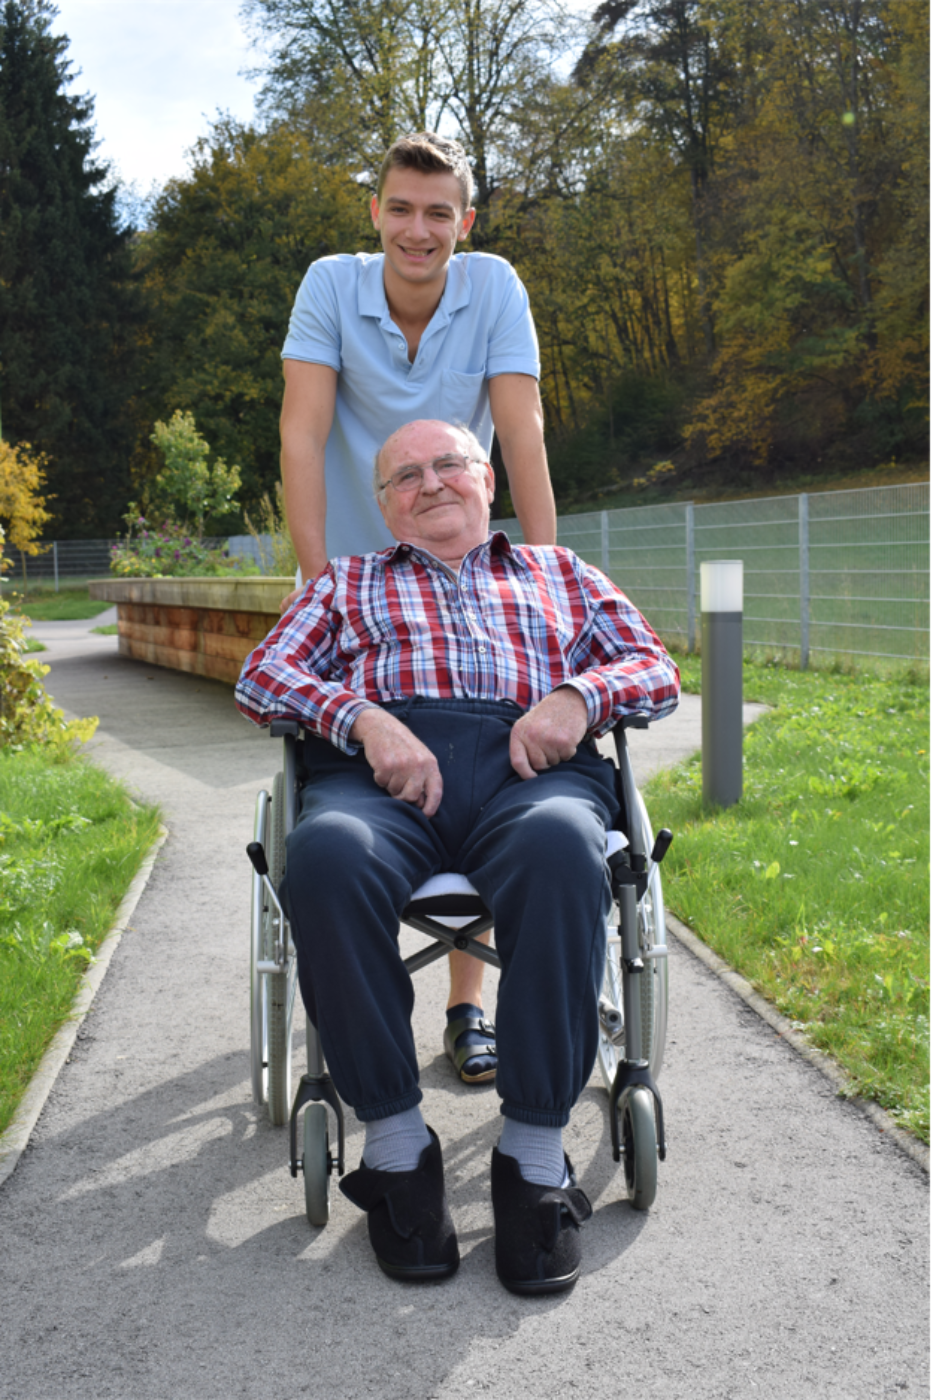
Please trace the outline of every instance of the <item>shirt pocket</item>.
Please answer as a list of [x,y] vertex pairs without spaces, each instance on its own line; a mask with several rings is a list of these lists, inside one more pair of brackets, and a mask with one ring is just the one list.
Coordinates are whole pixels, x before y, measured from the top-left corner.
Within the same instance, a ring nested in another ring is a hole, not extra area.
[[446,369],[442,372],[441,389],[443,416],[447,422],[461,422],[468,425],[479,417],[484,406],[483,401],[486,383],[485,372],[469,373]]

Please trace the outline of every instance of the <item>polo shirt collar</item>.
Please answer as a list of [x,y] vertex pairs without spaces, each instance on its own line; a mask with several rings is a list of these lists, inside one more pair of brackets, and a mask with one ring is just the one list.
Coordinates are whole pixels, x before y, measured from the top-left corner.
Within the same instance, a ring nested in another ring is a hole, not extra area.
[[[390,319],[384,285],[384,254],[377,254],[362,262],[358,285],[358,315],[375,317],[382,321]],[[448,266],[444,292],[431,323],[441,314],[446,322],[453,313],[469,304],[471,297],[471,287],[465,254],[454,255]]]

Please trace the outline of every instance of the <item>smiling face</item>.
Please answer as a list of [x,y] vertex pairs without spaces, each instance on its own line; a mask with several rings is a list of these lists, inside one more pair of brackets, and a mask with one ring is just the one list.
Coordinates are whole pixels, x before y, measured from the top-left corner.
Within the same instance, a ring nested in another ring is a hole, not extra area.
[[458,243],[468,236],[475,217],[475,210],[463,211],[460,184],[454,175],[443,171],[427,172],[405,168],[391,168],[386,176],[380,200],[374,196],[371,206],[374,227],[379,231],[386,260],[387,285],[392,276],[408,284],[423,285],[446,277],[446,269]]
[[[424,549],[451,566],[457,566],[468,551],[487,540],[489,516],[494,490],[494,476],[489,463],[470,461],[462,475],[442,482],[431,469],[426,469],[420,487],[410,494],[401,494],[391,484],[377,495],[381,510],[393,537]],[[426,465],[449,452],[468,457],[470,449],[457,429],[440,421],[422,420],[405,426],[390,437],[380,453],[379,468],[382,481],[389,481],[402,467],[414,464]]]

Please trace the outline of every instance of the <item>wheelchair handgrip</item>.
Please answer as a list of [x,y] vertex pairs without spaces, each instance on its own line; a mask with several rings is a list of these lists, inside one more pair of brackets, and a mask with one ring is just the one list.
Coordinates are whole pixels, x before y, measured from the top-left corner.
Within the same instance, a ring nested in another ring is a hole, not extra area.
[[256,873],[261,877],[268,875],[269,869],[263,846],[260,842],[253,841],[247,845],[246,851]]

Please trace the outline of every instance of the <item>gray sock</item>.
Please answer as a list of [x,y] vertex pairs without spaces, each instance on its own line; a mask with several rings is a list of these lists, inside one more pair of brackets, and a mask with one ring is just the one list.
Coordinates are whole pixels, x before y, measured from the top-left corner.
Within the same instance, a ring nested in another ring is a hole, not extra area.
[[389,1117],[366,1122],[363,1161],[367,1168],[393,1172],[411,1171],[416,1169],[422,1152],[432,1141],[423,1119],[420,1107],[416,1105],[409,1110]]
[[545,1186],[564,1187],[569,1179],[566,1171],[561,1129],[528,1124],[506,1117],[498,1145],[499,1152],[517,1159],[523,1178],[528,1182]]

